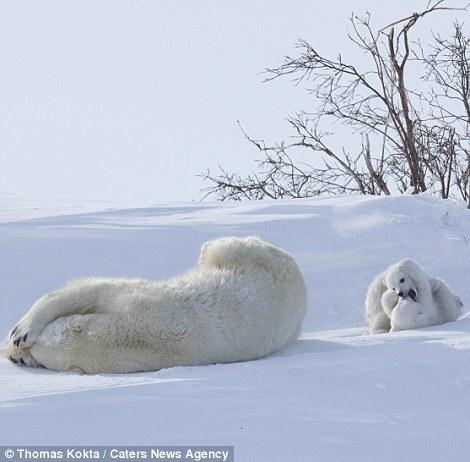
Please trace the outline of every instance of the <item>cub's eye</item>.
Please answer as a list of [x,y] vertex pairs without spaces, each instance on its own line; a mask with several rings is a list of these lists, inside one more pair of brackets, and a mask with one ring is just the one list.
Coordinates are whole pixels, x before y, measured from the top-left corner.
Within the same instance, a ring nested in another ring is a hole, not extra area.
[[404,277],[403,279],[402,277],[399,282],[402,283],[406,282],[405,281]]

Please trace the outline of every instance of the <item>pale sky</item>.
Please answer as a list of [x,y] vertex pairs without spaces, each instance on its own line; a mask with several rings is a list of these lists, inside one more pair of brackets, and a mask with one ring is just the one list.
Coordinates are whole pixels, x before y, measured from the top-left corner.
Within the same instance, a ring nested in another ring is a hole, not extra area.
[[[283,54],[294,54],[293,45],[300,36],[331,55],[352,51],[345,34],[350,14],[370,11],[378,24],[383,25],[425,6],[426,1],[391,2],[331,0],[327,2],[299,0],[239,0],[235,2],[216,0],[185,1],[171,0],[74,0],[0,0],[0,56],[2,61],[0,111],[0,191],[38,197],[124,200],[153,203],[200,200],[202,182],[196,175],[207,168],[216,169],[219,164],[231,170],[251,171],[256,154],[243,138],[236,124],[238,119],[253,137],[276,141],[290,135],[285,120],[288,114],[309,106],[309,97],[302,88],[295,87],[286,79],[263,85],[262,69],[282,63]],[[423,23],[422,28],[438,30],[441,23],[448,26],[457,14],[451,13]]]

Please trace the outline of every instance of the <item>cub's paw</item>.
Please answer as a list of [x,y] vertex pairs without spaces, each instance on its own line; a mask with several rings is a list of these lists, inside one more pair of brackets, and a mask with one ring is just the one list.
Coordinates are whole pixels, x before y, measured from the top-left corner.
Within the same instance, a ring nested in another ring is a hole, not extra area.
[[385,313],[386,313],[391,319],[393,310],[395,309],[399,301],[398,295],[392,290],[387,289],[383,294],[381,298],[382,307]]
[[22,366],[33,367],[43,367],[39,362],[35,360],[28,350],[17,350],[8,355],[8,359],[15,364]]

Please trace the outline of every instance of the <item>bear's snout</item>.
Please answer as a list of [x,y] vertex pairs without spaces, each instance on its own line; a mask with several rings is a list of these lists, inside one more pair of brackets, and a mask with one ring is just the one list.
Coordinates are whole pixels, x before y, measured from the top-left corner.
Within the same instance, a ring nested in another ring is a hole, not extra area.
[[408,295],[412,300],[416,301],[416,298],[417,294],[415,290],[411,289],[410,290],[408,294]]

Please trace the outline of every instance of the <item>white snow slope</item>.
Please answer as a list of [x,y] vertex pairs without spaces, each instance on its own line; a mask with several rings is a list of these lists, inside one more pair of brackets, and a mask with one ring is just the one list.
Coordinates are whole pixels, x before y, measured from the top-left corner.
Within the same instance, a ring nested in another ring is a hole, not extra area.
[[392,334],[368,335],[364,329],[363,300],[372,276],[403,256],[417,259],[431,275],[445,279],[469,308],[470,212],[459,204],[426,196],[409,196],[378,198],[358,197],[221,205],[198,205],[99,210],[99,203],[66,214],[63,203],[57,207],[19,202],[12,196],[0,196],[0,332],[2,337],[38,296],[76,277],[100,275],[165,278],[187,269],[196,262],[200,245],[206,240],[225,235],[256,235],[286,249],[296,257],[306,277],[310,300],[300,342],[266,359],[246,363],[169,369],[143,374],[82,376],[19,367],[0,359],[0,445],[104,444],[117,445],[234,444],[236,461],[382,461],[465,461],[470,457],[470,316],[446,325]]

